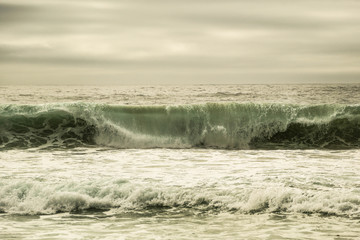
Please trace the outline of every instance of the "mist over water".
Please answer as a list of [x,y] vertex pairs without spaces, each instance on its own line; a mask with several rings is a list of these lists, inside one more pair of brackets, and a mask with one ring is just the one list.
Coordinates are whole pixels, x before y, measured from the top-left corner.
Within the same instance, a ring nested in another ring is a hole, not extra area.
[[180,87],[174,86],[62,87],[0,87],[1,102],[0,109],[0,238],[51,239],[79,239],[83,238],[104,239],[169,238],[169,233],[180,239],[198,238],[211,239],[218,235],[226,239],[242,238],[253,239],[356,239],[359,235],[360,193],[359,189],[360,127],[359,85],[196,85]]

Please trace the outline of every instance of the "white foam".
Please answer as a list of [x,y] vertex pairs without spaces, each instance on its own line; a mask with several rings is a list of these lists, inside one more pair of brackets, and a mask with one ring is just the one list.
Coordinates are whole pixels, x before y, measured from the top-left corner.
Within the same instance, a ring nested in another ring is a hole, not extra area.
[[100,209],[105,210],[110,208],[117,209],[117,212],[126,211],[141,211],[151,207],[162,208],[166,207],[175,208],[191,208],[209,212],[225,212],[229,211],[241,213],[282,212],[316,213],[345,216],[358,216],[360,212],[360,196],[346,192],[335,194],[335,190],[329,193],[306,190],[302,190],[283,187],[278,187],[254,189],[235,189],[224,191],[204,186],[200,188],[167,187],[159,185],[144,186],[122,181],[100,182],[72,182],[53,184],[49,185],[43,182],[25,181],[9,182],[1,181],[0,194],[1,198],[0,205],[3,212],[22,214],[46,214],[60,212],[69,212],[90,209]]

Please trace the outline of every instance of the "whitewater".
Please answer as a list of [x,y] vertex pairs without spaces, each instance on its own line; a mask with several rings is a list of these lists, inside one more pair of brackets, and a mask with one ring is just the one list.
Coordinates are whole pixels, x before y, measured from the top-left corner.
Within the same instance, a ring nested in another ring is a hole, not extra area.
[[0,86],[0,239],[212,239],[220,237],[227,239],[359,239],[360,229],[360,85],[199,85],[175,86]]
[[262,148],[355,148],[360,146],[360,105],[300,105],[268,104],[210,103],[199,105],[157,106],[137,106],[105,105],[76,103],[74,104],[17,105],[12,104],[0,106],[0,118],[1,128],[0,143],[5,148],[17,147],[64,146],[79,146],[87,144],[91,145],[110,146],[121,148],[191,148],[195,147],[237,149]]

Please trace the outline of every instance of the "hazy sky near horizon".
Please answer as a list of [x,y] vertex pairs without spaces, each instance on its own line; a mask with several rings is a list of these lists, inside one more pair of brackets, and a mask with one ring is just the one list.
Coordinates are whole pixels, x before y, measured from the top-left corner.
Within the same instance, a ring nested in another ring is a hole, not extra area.
[[156,84],[227,83],[231,84],[254,83],[360,83],[360,0],[304,0],[300,1],[280,0],[87,0],[1,0],[0,5],[0,84]]

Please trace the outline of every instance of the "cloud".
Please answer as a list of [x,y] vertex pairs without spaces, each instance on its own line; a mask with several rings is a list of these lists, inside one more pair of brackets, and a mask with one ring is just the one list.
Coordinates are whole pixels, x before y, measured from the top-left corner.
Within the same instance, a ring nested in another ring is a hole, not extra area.
[[281,0],[238,1],[234,0],[215,1],[211,0],[186,0],[182,1],[166,0],[149,1],[145,0],[31,0],[4,0],[0,6],[0,82],[21,82],[25,79],[17,74],[14,69],[20,69],[30,72],[27,77],[35,82],[51,81],[59,78],[46,76],[48,80],[42,80],[41,75],[33,72],[50,69],[54,76],[62,75],[67,71],[68,81],[72,83],[72,78],[89,79],[93,75],[101,74],[113,84],[124,77],[135,80],[139,83],[150,81],[172,83],[182,77],[190,78],[189,82],[201,82],[197,79],[210,79],[212,83],[242,83],[247,78],[259,82],[277,82],[286,78],[290,81],[301,82],[301,75],[307,79],[330,79],[348,79],[353,82],[357,73],[360,77],[359,63],[360,17],[358,13],[360,1],[311,1],[307,0],[296,2]]
[[36,8],[30,5],[13,4],[7,3],[1,3],[0,6],[0,23],[1,25],[8,24],[12,22],[20,22],[26,20],[28,16],[29,18],[30,13],[35,13],[36,9]]

